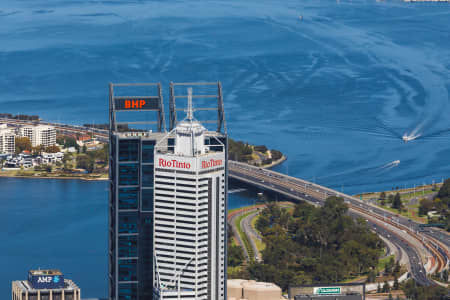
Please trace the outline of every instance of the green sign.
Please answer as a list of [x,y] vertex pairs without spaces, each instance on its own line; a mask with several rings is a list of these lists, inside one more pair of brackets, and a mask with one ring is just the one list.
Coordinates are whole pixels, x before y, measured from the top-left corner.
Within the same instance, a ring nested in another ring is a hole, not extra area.
[[317,295],[336,295],[341,294],[341,287],[317,287],[319,288],[314,288],[314,294]]

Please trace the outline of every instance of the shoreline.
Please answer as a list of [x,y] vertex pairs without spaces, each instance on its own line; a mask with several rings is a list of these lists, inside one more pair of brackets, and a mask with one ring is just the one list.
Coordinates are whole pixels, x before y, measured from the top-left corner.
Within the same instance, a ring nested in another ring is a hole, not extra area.
[[18,175],[14,175],[2,174],[0,171],[0,178],[17,178],[36,179],[54,179],[73,180],[96,181],[107,181],[110,179],[108,178],[90,178],[74,176],[36,176]]
[[260,167],[264,169],[269,169],[281,164],[282,163],[287,160],[287,158],[284,154],[280,159],[277,160],[272,162],[271,164],[263,166]]
[[[19,178],[40,179],[69,179],[74,180],[95,181],[107,181],[110,179],[105,177],[99,178],[92,178],[80,176],[35,176],[21,175],[13,174],[15,175],[7,174],[2,174],[3,171],[0,170],[0,178]],[[268,165],[260,167],[266,169],[274,167],[284,162],[287,158],[283,155],[281,158],[276,161],[275,161]]]

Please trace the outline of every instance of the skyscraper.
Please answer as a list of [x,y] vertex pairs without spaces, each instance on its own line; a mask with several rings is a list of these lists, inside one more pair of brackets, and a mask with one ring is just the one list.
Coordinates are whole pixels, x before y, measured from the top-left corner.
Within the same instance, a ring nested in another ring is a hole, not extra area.
[[[111,300],[134,299],[170,299],[174,290],[185,293],[189,288],[195,291],[190,294],[183,294],[183,299],[221,299],[225,298],[226,250],[226,162],[227,140],[220,82],[205,85],[219,88],[216,95],[195,95],[195,98],[217,99],[215,108],[197,108],[197,110],[218,110],[217,131],[208,131],[192,118],[188,118],[177,126],[177,111],[175,103],[177,98],[188,98],[188,95],[176,95],[175,86],[196,85],[171,83],[170,98],[170,122],[171,132],[167,133],[165,129],[163,100],[160,84],[110,84],[110,183],[109,228],[109,296]],[[193,170],[159,165],[160,159],[174,158],[191,160]],[[136,88],[151,87],[157,89],[151,96],[118,96],[116,89],[125,88],[128,95]],[[190,239],[194,250],[184,256],[193,254],[189,264],[183,267],[178,264],[183,263],[183,239]],[[121,121],[118,114],[130,115],[134,114],[133,121]],[[188,179],[184,191],[179,191],[184,177]],[[172,265],[158,263],[159,258],[163,261],[163,255]],[[182,124],[195,125],[196,130],[188,126],[183,131]],[[181,201],[184,192],[191,198]],[[182,216],[182,210],[190,216],[189,220]],[[206,272],[199,262],[207,264]],[[185,221],[193,222],[182,228]],[[157,129],[148,129],[155,124]],[[216,165],[218,160],[222,160],[221,165]],[[193,272],[193,262],[197,267]],[[168,212],[163,206],[169,207]]]
[[[158,142],[155,148],[154,225],[155,275],[155,299],[187,299],[191,300],[210,299],[223,300],[225,295],[225,245],[226,223],[225,214],[226,180],[225,176],[226,162],[226,147],[217,137],[217,132],[209,132],[193,116],[191,89],[189,87],[187,115],[164,139]],[[174,139],[174,146],[170,146],[169,139]]]

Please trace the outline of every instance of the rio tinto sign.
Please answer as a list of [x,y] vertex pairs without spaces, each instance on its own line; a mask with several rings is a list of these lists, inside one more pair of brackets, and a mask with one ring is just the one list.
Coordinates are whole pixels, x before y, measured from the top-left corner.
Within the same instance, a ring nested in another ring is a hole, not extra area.
[[175,159],[167,160],[163,158],[159,158],[158,160],[158,164],[160,167],[177,168],[185,169],[189,169],[191,168],[191,164],[189,162],[185,162],[179,161]]
[[[189,161],[182,161],[177,159],[171,158],[165,158],[159,157],[161,158],[157,158],[158,163],[158,167],[168,168],[183,169],[192,169],[195,164],[195,161],[187,162]],[[221,166],[223,165],[223,160],[221,159],[216,159],[210,158],[212,159],[206,159],[199,162],[199,165],[201,169],[206,169]]]
[[208,160],[203,160],[201,163],[201,168],[203,169],[213,167],[221,166],[223,163],[223,161],[221,160],[212,159]]

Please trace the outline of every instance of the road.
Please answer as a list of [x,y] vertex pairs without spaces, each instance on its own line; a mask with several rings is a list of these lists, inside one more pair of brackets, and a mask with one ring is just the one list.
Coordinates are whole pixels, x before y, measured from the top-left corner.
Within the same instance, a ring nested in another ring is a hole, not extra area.
[[[376,225],[382,227],[385,232],[381,231],[377,232],[405,250],[411,266],[411,274],[420,284],[427,285],[434,283],[426,277],[426,273],[423,266],[428,255],[424,250],[435,255],[441,269],[445,268],[448,255],[448,245],[450,241],[447,234],[433,232],[425,234],[417,232],[419,228],[417,223],[361,201],[348,195],[306,181],[269,170],[259,168],[236,162],[229,161],[229,176],[233,178],[267,190],[271,190],[297,200],[305,200],[315,205],[321,205],[328,196],[342,196],[353,212],[366,219],[372,226]],[[421,239],[425,241],[425,246],[418,247]],[[431,248],[436,247],[437,251]]]
[[240,224],[241,228],[245,235],[246,235],[251,247],[252,247],[254,255],[254,260],[259,262],[260,260],[261,262],[261,255],[256,245],[255,239],[256,240],[257,239],[261,241],[261,237],[260,237],[259,233],[257,233],[251,225],[251,221],[259,214],[259,210],[255,209],[256,211],[248,215],[241,220]]

